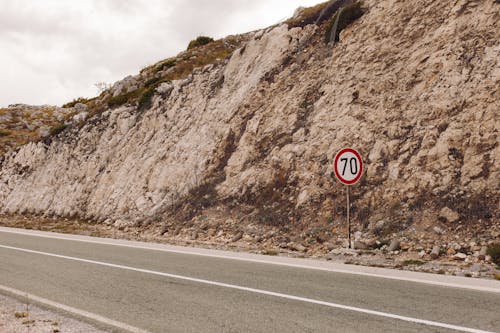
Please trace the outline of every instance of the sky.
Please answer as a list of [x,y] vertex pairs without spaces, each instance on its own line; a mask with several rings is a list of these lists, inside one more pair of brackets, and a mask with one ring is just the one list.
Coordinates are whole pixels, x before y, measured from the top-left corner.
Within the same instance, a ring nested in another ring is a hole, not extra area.
[[184,50],[190,41],[200,35],[206,35],[218,38],[233,34],[242,33],[266,27],[293,15],[298,6],[311,6],[325,0],[128,0],[0,0],[0,107],[18,103],[37,105],[47,104],[59,105],[79,97],[93,97],[99,92],[95,85],[100,82],[113,83],[129,75],[137,74],[141,69],[158,61],[175,55]]

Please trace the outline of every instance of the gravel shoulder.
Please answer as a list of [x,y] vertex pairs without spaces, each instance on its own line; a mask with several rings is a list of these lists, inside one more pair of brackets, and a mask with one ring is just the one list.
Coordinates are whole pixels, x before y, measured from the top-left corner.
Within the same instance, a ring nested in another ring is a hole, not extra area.
[[5,333],[97,333],[103,333],[108,332],[97,328],[87,323],[69,317],[56,312],[44,309],[36,305],[31,304],[27,301],[23,302],[13,298],[5,296],[0,294],[0,332]]
[[[207,216],[207,220],[189,225],[179,225],[175,223],[154,223],[147,225],[121,225],[91,222],[77,219],[47,218],[32,216],[8,216],[0,214],[0,226],[106,238],[131,240],[155,243],[261,254],[273,256],[320,259],[349,264],[466,277],[492,279],[500,280],[500,269],[486,253],[487,245],[497,242],[488,238],[471,237],[472,231],[459,234],[452,232],[437,232],[431,227],[406,233],[393,233],[376,238],[359,232],[353,232],[355,250],[346,250],[345,232],[341,232],[334,227],[310,228],[304,231],[288,230],[277,227],[258,225],[240,225],[236,219]],[[500,238],[500,224],[493,224],[489,230],[492,239]]]

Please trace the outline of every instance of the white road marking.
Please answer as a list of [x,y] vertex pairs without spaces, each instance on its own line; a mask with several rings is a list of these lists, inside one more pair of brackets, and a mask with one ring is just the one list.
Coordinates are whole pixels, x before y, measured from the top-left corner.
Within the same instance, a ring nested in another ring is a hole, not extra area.
[[213,281],[185,276],[144,269],[97,261],[74,257],[67,256],[15,247],[0,245],[1,248],[58,258],[109,267],[149,274],[171,278],[210,285],[248,292],[276,297],[297,301],[305,302],[340,309],[384,317],[414,323],[472,333],[493,333],[493,332],[433,321],[404,316],[383,312],[329,302],[291,295],[275,292],[236,285]]
[[[351,274],[370,277],[404,281],[446,287],[458,288],[479,291],[500,293],[500,285],[497,281],[446,276],[440,275],[380,268],[352,266],[353,267],[343,264],[331,264],[325,261],[318,261],[281,257],[271,257],[266,259],[254,258],[249,256],[253,256],[257,257],[262,255],[239,253],[218,254],[224,251],[192,248],[187,248],[179,249],[182,247],[154,243],[139,245],[130,243],[140,243],[133,241],[113,239],[106,240],[101,238],[75,235],[65,235],[48,232],[29,230],[22,230],[10,228],[0,227],[0,232],[45,238],[72,241],[102,245],[117,246],[137,249],[157,251],[171,253],[192,255],[222,259],[236,260],[255,263],[268,264],[290,267],[305,269],[311,269],[336,273]],[[461,282],[453,282],[437,281],[441,279],[446,279]],[[357,271],[357,269],[378,272],[384,273],[373,273],[362,271]],[[332,266],[344,266],[347,268],[330,267]],[[304,262],[304,264],[294,263],[298,261]]]
[[92,320],[92,321],[103,324],[107,326],[110,326],[133,333],[151,333],[147,331],[124,323],[123,323],[89,312],[78,309],[59,303],[50,300],[31,294],[24,292],[8,287],[0,285],[0,290],[8,294],[21,298],[27,298],[31,302],[39,303],[52,308],[59,309],[67,313]]

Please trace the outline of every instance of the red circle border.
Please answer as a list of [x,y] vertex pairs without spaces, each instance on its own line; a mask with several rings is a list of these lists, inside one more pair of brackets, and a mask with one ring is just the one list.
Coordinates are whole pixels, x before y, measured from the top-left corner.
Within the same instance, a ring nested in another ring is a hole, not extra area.
[[[335,157],[334,164],[334,170],[336,177],[339,181],[340,182],[346,185],[353,185],[358,182],[362,175],[363,171],[363,161],[360,154],[357,150],[350,148],[344,148],[337,153]],[[357,157],[360,162],[360,171],[358,175],[352,180],[348,181],[342,178],[339,173],[337,169],[337,164],[338,160],[342,154],[348,152],[349,152],[353,154]]]

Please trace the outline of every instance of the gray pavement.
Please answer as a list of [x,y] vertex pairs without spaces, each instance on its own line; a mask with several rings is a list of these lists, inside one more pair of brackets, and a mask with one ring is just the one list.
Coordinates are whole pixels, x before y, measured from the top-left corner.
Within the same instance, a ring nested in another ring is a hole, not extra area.
[[[256,289],[386,313],[480,330],[496,332],[500,331],[500,293],[436,286],[407,281],[382,278],[212,257],[58,239],[8,233],[0,231],[0,285],[18,290],[152,332],[456,332],[456,330],[386,317],[280,297],[117,267],[104,266],[98,263],[105,263]],[[18,249],[23,249],[94,261],[84,262],[37,253],[29,253]]]

